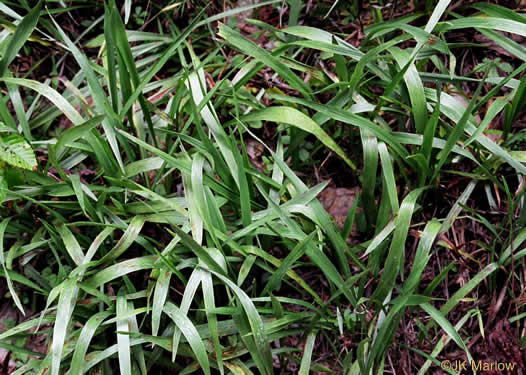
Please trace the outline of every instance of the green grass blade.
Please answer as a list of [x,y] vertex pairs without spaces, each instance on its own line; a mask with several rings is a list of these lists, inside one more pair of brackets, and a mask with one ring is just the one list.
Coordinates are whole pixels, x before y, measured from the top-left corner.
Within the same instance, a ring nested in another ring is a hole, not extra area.
[[128,312],[128,306],[126,297],[121,295],[122,296],[117,296],[116,305],[116,311],[117,319],[116,323],[119,369],[120,374],[125,375],[132,375],[132,370],[130,344],[130,337],[127,333],[129,332],[129,322],[127,318],[122,316]]
[[221,274],[211,271],[216,276],[233,291],[244,310],[249,323],[254,342],[258,352],[252,352],[254,359],[258,365],[259,369],[263,374],[268,375],[272,374],[272,357],[266,334],[265,334],[263,322],[256,308],[251,300],[245,292],[229,279]]
[[378,144],[378,149],[382,165],[382,171],[387,189],[389,198],[391,205],[392,211],[394,215],[398,215],[399,206],[398,195],[396,187],[396,184],[391,157],[384,142]]
[[447,334],[448,336],[452,338],[467,355],[469,362],[471,363],[473,359],[472,358],[470,352],[455,328],[445,317],[441,312],[428,303],[422,303],[420,306],[436,321]]
[[[87,58],[75,45],[67,36],[57,23],[52,19],[62,39],[63,39],[75,58],[81,69],[86,76],[92,97],[99,112],[102,113],[106,113],[110,108],[106,94],[98,80]],[[105,133],[114,156],[121,170],[125,171],[116,138],[115,129],[117,126],[114,120],[115,116],[109,115],[102,122]]]
[[276,286],[282,279],[286,272],[305,252],[307,247],[313,239],[316,233],[317,232],[313,231],[296,245],[293,249],[282,262],[278,269],[274,272],[269,280],[265,286],[262,295],[266,295],[272,293]]
[[30,36],[37,24],[40,16],[40,11],[43,1],[40,0],[35,7],[31,9],[18,25],[14,33],[5,49],[1,60],[0,61],[0,77],[4,76],[9,65],[16,56],[27,40]]
[[156,256],[143,256],[145,257],[134,258],[115,264],[104,269],[95,274],[94,276],[84,282],[85,287],[95,288],[120,277],[136,271],[154,268],[158,259]]
[[67,331],[76,301],[78,290],[77,281],[74,279],[67,279],[63,284],[57,307],[57,314],[53,332],[53,339],[51,347],[52,358],[51,363],[51,375],[58,375],[60,371],[62,354],[63,354]]
[[168,301],[164,306],[164,310],[171,318],[187,340],[192,349],[196,358],[200,365],[203,372],[207,375],[211,374],[208,356],[204,344],[195,327],[191,321],[178,307]]
[[411,271],[402,289],[402,294],[408,295],[414,293],[417,289],[423,272],[431,256],[430,253],[432,247],[441,227],[440,222],[433,220],[427,223],[420,238],[411,270]]
[[102,263],[107,263],[117,258],[128,249],[131,245],[137,238],[146,220],[144,216],[135,216],[130,222],[126,230],[122,236],[116,244],[100,261]]
[[343,151],[322,128],[309,117],[297,110],[291,107],[270,107],[249,114],[242,117],[242,120],[249,122],[250,121],[270,121],[288,124],[296,127],[314,135],[324,144],[340,156],[352,169],[356,169],[356,167]]
[[[202,274],[199,269],[195,269],[192,273],[186,285],[181,303],[178,311],[186,316],[189,312],[190,306],[195,296],[197,289],[201,283]],[[181,336],[181,330],[175,328],[172,343],[172,361],[175,361],[177,354]]]
[[414,63],[415,62],[410,62],[410,55],[405,51],[396,47],[391,47],[389,50],[397,62],[401,69],[410,63],[410,65],[407,69],[404,75],[404,79],[409,95],[412,106],[412,115],[414,119],[415,127],[418,133],[423,134],[425,131],[426,124],[428,123],[426,98],[424,92],[424,87]]
[[[436,358],[440,353],[444,347],[448,344],[452,337],[448,335],[443,335],[437,342],[437,344],[430,355],[430,358]],[[470,311],[464,315],[458,322],[454,327],[455,331],[460,331],[464,324],[471,319],[473,315],[473,311]],[[417,375],[425,375],[429,368],[432,363],[432,360],[428,358],[419,371]],[[441,364],[437,361],[439,365]],[[455,372],[452,373],[455,374]]]
[[84,259],[84,255],[80,246],[78,242],[71,231],[62,223],[57,223],[56,227],[55,227],[60,236],[63,241],[67,251],[73,261],[78,265],[82,264]]
[[214,346],[217,364],[221,375],[224,375],[223,356],[222,348],[219,339],[218,321],[216,314],[211,311],[216,308],[215,303],[214,290],[212,276],[210,273],[200,270],[203,274],[201,275],[203,296],[209,330]]
[[361,199],[365,212],[369,229],[372,229],[376,220],[377,212],[375,200],[375,192],[377,179],[378,159],[378,144],[377,139],[367,128],[362,128],[360,131],[361,140],[363,151],[362,186],[362,192]]
[[15,304],[24,316],[25,312],[17,294],[16,293],[12,284],[11,278],[11,274],[7,270],[5,261],[4,256],[4,236],[7,226],[12,218],[8,218],[1,221],[0,224],[0,262],[2,265],[3,275],[6,279],[8,286],[9,291],[12,297]]
[[316,336],[318,331],[312,331],[307,337],[303,354],[298,375],[308,375],[310,372],[312,355],[315,343]]
[[487,29],[507,32],[525,37],[526,37],[526,25],[525,23],[503,18],[493,17],[467,17],[459,19],[451,20],[444,23],[440,29],[441,31],[456,30],[468,28],[474,28]]
[[159,275],[156,282],[153,300],[152,305],[152,335],[157,336],[159,330],[160,324],[161,314],[163,310],[169,290],[171,275],[171,271],[167,268],[162,267],[159,271]]
[[379,284],[373,296],[380,302],[382,302],[392,290],[398,273],[403,269],[405,250],[405,242],[408,235],[411,219],[416,201],[424,189],[419,188],[409,193],[403,201],[399,211],[399,214],[396,220],[396,226],[391,244],[380,280]]
[[90,317],[82,329],[80,333],[79,338],[75,346],[75,350],[72,357],[71,362],[71,366],[69,372],[72,375],[83,375],[83,366],[85,362],[85,357],[89,346],[92,339],[95,334],[97,329],[104,320],[112,314],[108,311],[102,311]]
[[219,35],[237,49],[270,67],[294,88],[301,92],[304,96],[310,96],[311,92],[310,88],[284,64],[270,53],[244,37],[238,32],[223,24],[219,24]]

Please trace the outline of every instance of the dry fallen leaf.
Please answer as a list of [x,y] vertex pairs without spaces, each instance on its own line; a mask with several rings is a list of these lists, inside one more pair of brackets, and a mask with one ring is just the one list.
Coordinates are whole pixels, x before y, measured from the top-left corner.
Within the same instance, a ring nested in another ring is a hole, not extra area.
[[[353,204],[359,189],[358,187],[350,188],[342,188],[328,187],[319,194],[319,199],[322,205],[325,209],[334,219],[340,228],[343,228],[349,210]],[[351,237],[356,234],[356,229],[354,225],[351,233]]]

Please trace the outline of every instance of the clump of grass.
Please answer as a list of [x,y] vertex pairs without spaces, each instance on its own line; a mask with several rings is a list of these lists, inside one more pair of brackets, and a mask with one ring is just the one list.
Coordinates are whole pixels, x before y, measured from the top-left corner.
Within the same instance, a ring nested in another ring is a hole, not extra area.
[[[526,236],[524,132],[516,127],[526,103],[525,48],[503,32],[526,36],[526,18],[520,13],[492,4],[476,4],[461,14],[447,9],[451,2],[441,0],[421,13],[385,20],[390,11],[374,8],[359,48],[349,43],[342,34],[299,23],[305,8],[299,1],[290,1],[288,23],[278,25],[250,19],[242,21],[262,31],[251,36],[235,28],[236,14],[281,4],[273,0],[215,13],[209,9],[184,9],[186,2],[134,13],[128,0],[121,9],[111,0],[100,9],[104,13],[77,39],[59,22],[78,12],[77,6],[45,8],[42,1],[33,6],[2,3],[0,79],[4,88],[0,102],[1,172],[0,272],[7,285],[6,295],[21,312],[18,324],[0,332],[0,346],[12,351],[18,367],[14,373],[140,373],[271,374],[278,371],[378,374],[393,368],[392,348],[411,347],[420,362],[422,374],[442,360],[445,347],[455,344],[468,360],[479,357],[468,349],[465,327],[478,323],[482,337],[500,311],[479,295],[502,293],[498,282],[506,277],[512,299],[518,297]],[[317,198],[329,182],[311,183],[312,165],[330,157],[348,181],[359,181],[361,192],[341,229]],[[71,74],[57,77],[59,65],[54,58],[53,74],[35,79],[14,69],[17,56],[36,46],[57,47]],[[480,49],[484,45],[454,41],[454,32],[480,33],[515,58],[509,63],[489,58],[466,74],[459,57],[461,48]],[[409,342],[396,338],[402,324],[409,321],[419,339]],[[518,329],[524,325],[522,306],[517,304],[513,316],[501,315]],[[456,268],[468,268],[460,288],[448,290]],[[357,14],[361,9],[327,8],[326,18]],[[28,350],[25,345],[39,335],[45,335],[44,351]],[[247,140],[261,144],[261,159],[256,166]],[[483,238],[465,238],[469,221]],[[175,14],[188,18],[184,28],[177,25],[171,18]],[[257,87],[262,71],[269,87]],[[151,26],[150,32],[134,30],[133,25]],[[272,41],[262,48],[257,37]],[[348,239],[354,224],[359,233]]]

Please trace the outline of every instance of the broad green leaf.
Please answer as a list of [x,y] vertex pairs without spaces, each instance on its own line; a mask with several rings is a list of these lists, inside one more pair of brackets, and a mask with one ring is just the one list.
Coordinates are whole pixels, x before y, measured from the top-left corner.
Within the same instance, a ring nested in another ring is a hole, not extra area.
[[0,137],[0,159],[13,166],[31,170],[38,165],[36,159],[34,152],[30,145],[26,142],[24,138],[18,135],[13,134],[5,137]]

